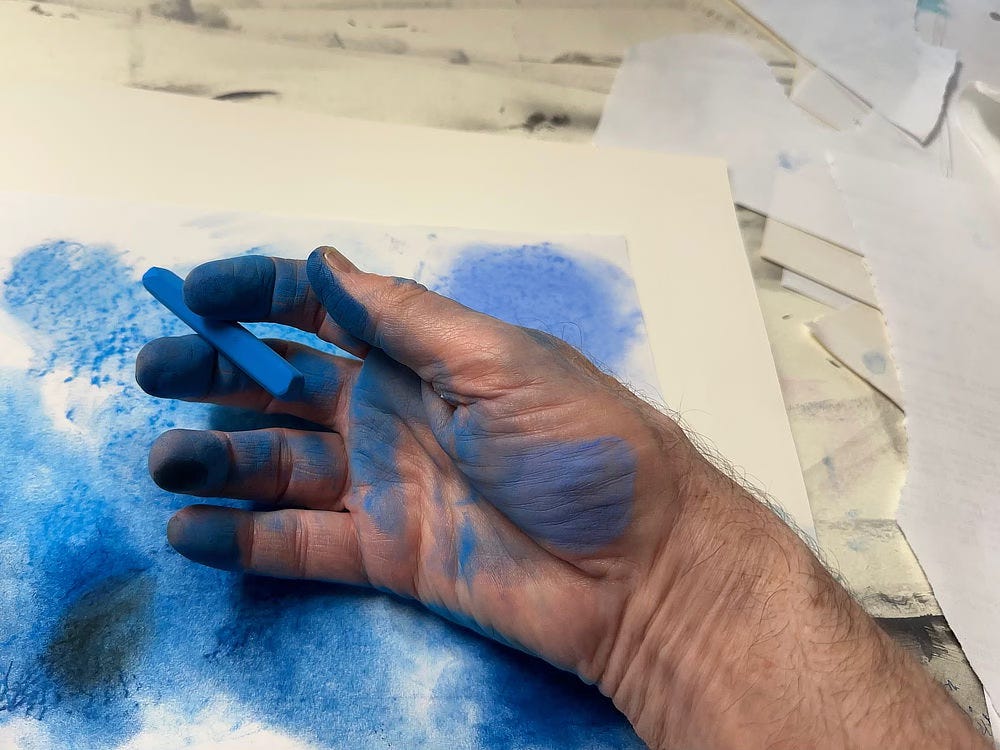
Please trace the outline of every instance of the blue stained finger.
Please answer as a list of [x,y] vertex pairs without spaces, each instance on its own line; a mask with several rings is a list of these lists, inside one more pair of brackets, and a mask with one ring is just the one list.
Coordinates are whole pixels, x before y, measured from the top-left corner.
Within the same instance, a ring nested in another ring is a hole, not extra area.
[[206,506],[192,506],[181,511],[173,516],[168,523],[167,532],[168,542],[180,554],[197,563],[224,570],[236,571],[241,569],[241,553],[239,541],[240,520],[243,516],[239,512],[229,508]]
[[274,397],[281,399],[294,398],[302,391],[303,375],[273,350],[238,323],[204,318],[191,310],[184,302],[182,279],[168,270],[155,267],[145,273],[142,280],[145,288],[160,302]]

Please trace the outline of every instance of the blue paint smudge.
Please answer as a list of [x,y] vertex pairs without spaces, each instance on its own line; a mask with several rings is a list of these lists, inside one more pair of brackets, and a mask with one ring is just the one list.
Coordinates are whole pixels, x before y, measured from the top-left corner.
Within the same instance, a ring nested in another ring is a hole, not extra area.
[[594,362],[615,371],[620,370],[624,359],[643,334],[643,322],[631,278],[615,265],[597,258],[584,258],[558,246],[547,244],[518,246],[474,245],[461,251],[450,272],[432,283],[434,290],[475,309],[514,324],[547,332],[578,348]]
[[948,17],[950,14],[946,0],[918,0],[917,5],[917,12],[923,12],[930,13],[944,17]]
[[[591,440],[542,443],[528,439],[507,440],[487,433],[473,420],[455,427],[455,452],[463,471],[500,511],[535,538],[560,548],[580,553],[596,551],[618,538],[630,523],[636,468],[635,453],[624,439],[607,436]],[[553,465],[562,469],[553,473]]]
[[467,518],[463,518],[459,531],[457,555],[458,559],[458,573],[466,582],[470,582],[475,571],[477,543],[476,533],[471,521]]
[[866,368],[874,374],[880,375],[885,373],[887,368],[887,363],[883,354],[874,350],[866,351],[862,356],[862,360]]
[[[193,565],[168,549],[163,529],[169,515],[188,501],[158,489],[146,474],[146,450],[158,434],[172,428],[255,426],[258,417],[181,402],[163,402],[145,396],[133,380],[133,361],[142,344],[155,337],[185,333],[184,327],[147,295],[115,249],[58,241],[27,249],[16,261],[2,291],[4,309],[29,329],[34,356],[29,370],[0,369],[0,436],[5,452],[5,470],[0,475],[0,676],[0,725],[27,715],[42,722],[55,747],[114,748],[138,732],[143,702],[166,707],[189,719],[212,706],[219,696],[228,696],[236,707],[234,729],[255,720],[319,747],[424,746],[456,738],[450,745],[487,748],[554,747],[638,748],[643,746],[609,701],[574,677],[454,627],[417,607],[380,594],[343,587],[246,577]],[[55,425],[44,404],[42,381],[86,389],[97,397],[72,399],[68,410],[89,440]],[[631,330],[630,318],[613,312],[608,320],[592,319],[600,356],[614,361],[613,334]],[[419,653],[450,665],[427,686],[420,682]],[[431,696],[429,722],[414,721],[410,696],[426,687]],[[280,328],[282,336],[322,347],[309,335]],[[611,309],[614,302],[597,297],[596,308]]]

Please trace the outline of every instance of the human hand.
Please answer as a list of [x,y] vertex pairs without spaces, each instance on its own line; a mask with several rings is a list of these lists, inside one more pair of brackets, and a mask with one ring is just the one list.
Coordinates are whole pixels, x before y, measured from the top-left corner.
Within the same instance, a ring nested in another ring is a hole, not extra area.
[[[286,340],[269,343],[305,375],[305,386],[296,401],[276,401],[196,336],[154,340],[139,353],[136,379],[152,395],[291,414],[330,430],[171,431],[158,438],[150,454],[150,473],[163,488],[192,495],[252,500],[254,511],[195,504],[171,518],[167,537],[177,550],[197,563],[266,575],[369,585],[419,600],[437,613],[575,672],[612,697],[649,744],[666,747],[838,747],[870,740],[957,739],[975,744],[962,715],[915,664],[895,648],[782,522],[701,456],[674,421],[656,411],[559,340],[476,313],[408,281],[362,273],[336,251],[320,249],[306,263],[254,256],[209,263],[193,270],[184,284],[187,304],[205,317],[274,322],[309,331],[362,359],[338,358]],[[898,724],[919,730],[907,738]]]

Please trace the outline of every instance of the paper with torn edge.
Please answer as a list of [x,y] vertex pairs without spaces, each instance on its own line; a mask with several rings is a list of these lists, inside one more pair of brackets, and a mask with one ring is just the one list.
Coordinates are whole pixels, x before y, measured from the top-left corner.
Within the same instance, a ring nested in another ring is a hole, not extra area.
[[782,287],[820,303],[836,309],[841,309],[857,303],[851,298],[833,289],[783,267],[781,274],[780,283]]
[[1000,215],[996,212],[997,197],[967,184],[847,155],[836,155],[832,167],[864,249],[886,317],[893,354],[898,365],[906,405],[909,446],[909,468],[897,519],[929,580],[941,608],[988,693],[1000,696],[1000,588],[997,584],[1000,556],[1000,351],[994,343],[1000,323]]
[[761,257],[813,280],[855,300],[876,307],[877,301],[868,270],[862,256],[770,218],[765,225],[761,246]]
[[870,111],[870,107],[853,93],[823,71],[816,68],[800,57],[796,65],[792,89],[788,98],[794,103],[836,130],[846,130],[860,126]]
[[985,167],[1000,187],[1000,90],[982,82],[976,82],[963,89],[956,105],[956,112],[961,131],[981,158]]
[[860,97],[886,118],[921,141],[926,140],[940,119],[947,85],[956,68],[956,51],[928,45],[915,33],[912,5],[894,0],[738,0],[735,1],[773,31],[799,53]]
[[846,308],[830,313],[810,322],[808,326],[811,334],[830,354],[903,410],[903,400],[896,368],[892,359],[881,313],[872,307],[856,302]]
[[728,163],[733,194],[738,203],[846,247],[855,246],[853,230],[829,174],[825,156],[830,150],[867,154],[909,165],[938,169],[936,160],[882,117],[872,113],[858,130],[839,133],[824,126],[790,103],[763,59],[742,41],[716,35],[676,35],[630,47],[616,77],[594,139],[597,144],[724,157]]

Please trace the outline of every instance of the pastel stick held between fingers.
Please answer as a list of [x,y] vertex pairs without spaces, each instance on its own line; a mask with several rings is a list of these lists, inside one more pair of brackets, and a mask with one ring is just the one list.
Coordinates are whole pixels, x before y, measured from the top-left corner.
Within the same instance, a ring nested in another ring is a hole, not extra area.
[[152,267],[143,275],[142,283],[149,293],[270,394],[279,399],[295,398],[301,391],[304,375],[239,323],[205,318],[192,311],[185,303],[183,297],[183,279],[167,269]]

